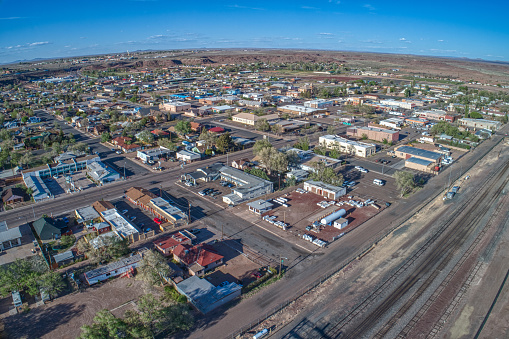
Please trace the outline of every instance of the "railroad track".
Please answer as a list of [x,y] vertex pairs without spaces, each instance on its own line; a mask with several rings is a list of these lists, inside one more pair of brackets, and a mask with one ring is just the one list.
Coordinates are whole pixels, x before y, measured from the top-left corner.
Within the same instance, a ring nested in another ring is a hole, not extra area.
[[[503,185],[497,187],[494,194],[490,194],[496,184],[506,173],[509,168],[509,164],[502,164],[498,170],[491,173],[484,181],[489,186],[483,185],[466,200],[462,205],[457,207],[446,222],[437,230],[433,236],[386,281],[380,286],[365,300],[335,325],[327,330],[322,337],[331,338],[341,337],[346,338],[358,338],[369,329],[411,289],[422,279],[431,272],[429,276],[421,286],[376,335],[376,337],[383,337],[410,308],[431,284],[441,271],[450,261],[454,256],[456,252],[475,229],[477,223],[489,209],[492,202],[496,200],[509,180],[507,176]],[[414,271],[403,283],[360,323],[353,330],[344,333],[347,326],[353,323],[364,312],[375,303],[379,296],[390,287],[393,282],[422,256],[433,244],[435,249]],[[463,210],[474,202],[480,202],[462,216]]]

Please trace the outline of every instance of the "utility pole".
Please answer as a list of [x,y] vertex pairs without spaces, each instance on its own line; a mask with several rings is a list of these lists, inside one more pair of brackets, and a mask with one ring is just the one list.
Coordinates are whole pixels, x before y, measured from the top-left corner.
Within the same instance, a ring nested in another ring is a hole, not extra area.
[[282,270],[282,267],[283,259],[287,259],[286,257],[282,257],[280,254],[279,271],[278,278],[280,278]]
[[123,169],[124,175],[124,180],[126,180],[126,170],[125,169],[126,161],[124,161],[124,165]]
[[191,204],[192,203],[188,202],[188,214],[189,222],[191,222]]
[[36,218],[34,208],[33,204],[32,203],[32,207],[34,219],[35,222]]

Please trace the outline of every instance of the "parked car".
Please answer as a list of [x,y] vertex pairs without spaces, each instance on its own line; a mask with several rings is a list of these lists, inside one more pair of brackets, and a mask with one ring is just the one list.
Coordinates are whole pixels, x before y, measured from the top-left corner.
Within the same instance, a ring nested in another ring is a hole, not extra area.
[[136,220],[137,217],[135,216],[131,216],[130,219],[132,221]]
[[128,211],[126,208],[124,211],[123,209],[121,213],[124,214],[128,212]]
[[159,225],[163,223],[159,218],[154,218],[153,220],[155,223]]
[[114,153],[121,155],[119,154],[122,154],[122,152],[118,150]]

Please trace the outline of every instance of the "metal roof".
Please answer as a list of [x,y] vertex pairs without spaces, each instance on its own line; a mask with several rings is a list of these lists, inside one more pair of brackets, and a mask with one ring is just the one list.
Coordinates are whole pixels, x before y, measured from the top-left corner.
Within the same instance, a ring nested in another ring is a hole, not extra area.
[[134,255],[120,260],[98,268],[85,273],[86,279],[92,279],[99,276],[117,269],[138,263],[142,260],[142,256],[139,254]]
[[428,166],[434,162],[432,161],[423,159],[414,157],[409,157],[411,158],[405,160],[408,162],[411,162],[417,164],[425,166]]
[[396,149],[397,152],[401,152],[409,154],[416,156],[423,157],[427,159],[432,159],[435,161],[441,158],[443,156],[440,153],[426,150],[413,147],[409,146],[402,146]]

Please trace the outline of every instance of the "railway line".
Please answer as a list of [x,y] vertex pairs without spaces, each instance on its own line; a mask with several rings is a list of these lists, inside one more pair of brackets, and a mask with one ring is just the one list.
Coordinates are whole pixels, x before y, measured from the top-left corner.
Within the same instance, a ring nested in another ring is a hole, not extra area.
[[[388,333],[432,284],[440,273],[451,261],[470,236],[476,231],[478,223],[502,193],[503,188],[509,181],[508,171],[509,165],[504,163],[488,175],[476,191],[471,194],[469,198],[454,210],[443,225],[436,231],[434,235],[387,280],[379,287],[365,300],[335,325],[330,328],[321,336],[327,338],[359,338],[372,330],[374,325],[385,315],[393,309],[412,290],[412,295],[407,300],[374,336],[378,338],[385,337]],[[377,302],[387,290],[394,286],[395,281],[412,267],[414,267],[407,279],[396,287],[396,289],[379,304],[374,311],[363,317]],[[427,255],[419,264],[417,261]],[[362,321],[355,323],[362,316]],[[404,331],[399,334],[404,337]],[[503,184],[498,184],[503,179]]]

